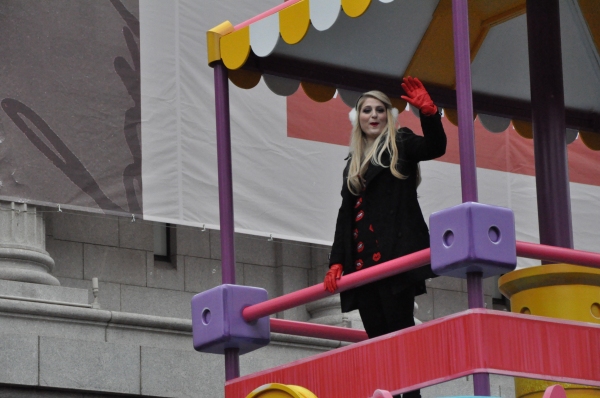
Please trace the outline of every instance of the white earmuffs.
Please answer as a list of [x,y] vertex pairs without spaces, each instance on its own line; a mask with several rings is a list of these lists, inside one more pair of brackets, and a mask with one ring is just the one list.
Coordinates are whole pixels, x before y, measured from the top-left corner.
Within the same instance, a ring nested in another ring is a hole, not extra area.
[[348,115],[349,117],[349,119],[353,127],[355,127],[358,121],[356,108],[352,108]]
[[[349,113],[349,119],[353,127],[357,126],[358,120],[358,116],[357,114],[358,112],[355,106]],[[397,119],[399,113],[398,109],[394,107],[391,110],[394,119]]]

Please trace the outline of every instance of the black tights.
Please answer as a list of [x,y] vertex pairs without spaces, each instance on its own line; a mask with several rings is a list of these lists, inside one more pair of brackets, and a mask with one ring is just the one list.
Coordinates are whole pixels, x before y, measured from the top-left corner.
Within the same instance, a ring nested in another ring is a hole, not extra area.
[[[359,312],[368,337],[372,338],[413,326],[415,325],[413,316],[415,291],[412,287],[405,289],[396,295],[392,294],[389,288],[381,283],[375,282],[359,288]],[[403,394],[403,398],[421,398],[420,390],[414,390]],[[393,398],[401,398],[400,393]]]

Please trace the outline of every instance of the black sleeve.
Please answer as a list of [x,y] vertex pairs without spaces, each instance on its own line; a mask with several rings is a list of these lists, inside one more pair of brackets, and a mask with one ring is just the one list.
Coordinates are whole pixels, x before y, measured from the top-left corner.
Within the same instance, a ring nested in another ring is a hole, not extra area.
[[348,163],[343,173],[343,183],[341,193],[342,199],[342,203],[339,209],[336,224],[333,244],[329,261],[329,265],[338,264],[345,265],[345,261],[344,234],[349,233],[346,226],[351,216],[349,213],[351,211],[350,206],[350,198],[351,194],[346,186],[346,182],[350,160]]
[[440,157],[445,154],[447,141],[445,132],[441,120],[441,115],[437,113],[431,116],[427,116],[420,114],[421,125],[423,132],[423,136],[419,136],[415,134],[408,128],[401,128],[398,135],[403,147],[404,156],[405,160],[416,162],[434,159]]

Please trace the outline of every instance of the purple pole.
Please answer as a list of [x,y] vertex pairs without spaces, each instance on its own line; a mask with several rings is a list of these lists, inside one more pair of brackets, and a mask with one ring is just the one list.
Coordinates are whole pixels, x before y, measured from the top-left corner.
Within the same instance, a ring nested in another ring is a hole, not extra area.
[[[221,254],[222,270],[222,284],[235,284],[235,259],[234,236],[233,201],[230,123],[228,78],[227,69],[220,61],[214,68],[215,102],[217,144],[219,200],[220,220]],[[225,350],[225,365],[226,381],[239,377],[239,349],[232,348]]]
[[[478,272],[469,272],[467,275],[468,303],[470,308],[484,308],[484,302],[482,284],[482,273]],[[473,377],[474,395],[479,396],[491,396],[489,373],[474,373]]]
[[482,285],[481,281],[482,279],[482,272],[467,272],[467,288],[469,293],[468,298],[468,302],[469,308],[484,308],[484,303]]
[[229,348],[224,350],[225,361],[226,381],[228,381],[240,377],[239,366],[239,348]]
[[459,135],[459,142],[462,198],[463,202],[478,202],[475,154],[473,113],[470,60],[470,49],[467,0],[453,0],[453,13],[454,43],[456,78],[456,87]]
[[560,247],[573,248],[573,240],[566,142],[565,113],[561,47],[559,4],[559,0],[526,0],[529,56],[529,65],[535,162],[537,199],[540,243]]
[[215,104],[217,135],[218,181],[219,193],[220,227],[222,269],[222,284],[235,284],[235,266],[234,233],[233,202],[231,148],[228,78],[227,68],[220,62],[214,66],[215,98]]
[[[463,202],[477,202],[478,198],[475,153],[473,115],[470,57],[470,47],[468,17],[468,7],[467,0],[452,0],[454,46],[456,78],[457,108],[459,128],[459,142],[462,198]],[[467,273],[468,300],[469,308],[484,308],[482,282],[482,274],[478,272]],[[490,396],[490,390],[489,373],[475,373],[473,378],[474,388],[474,395],[481,396]]]

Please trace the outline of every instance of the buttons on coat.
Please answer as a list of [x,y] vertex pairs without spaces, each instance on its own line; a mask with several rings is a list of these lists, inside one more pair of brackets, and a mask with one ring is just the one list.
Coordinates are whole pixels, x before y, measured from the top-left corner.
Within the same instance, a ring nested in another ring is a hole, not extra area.
[[355,219],[356,222],[360,221],[364,216],[364,210],[363,212],[362,210],[358,212]]
[[364,250],[364,246],[363,242],[359,242],[357,245],[356,249],[358,253],[360,253]]

